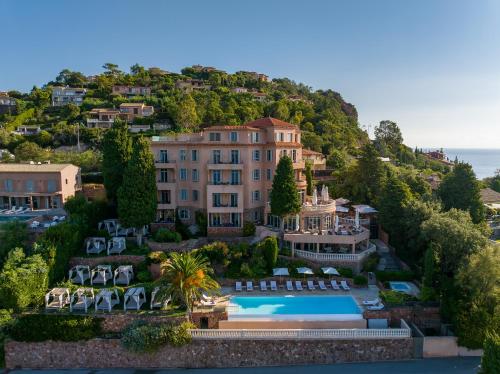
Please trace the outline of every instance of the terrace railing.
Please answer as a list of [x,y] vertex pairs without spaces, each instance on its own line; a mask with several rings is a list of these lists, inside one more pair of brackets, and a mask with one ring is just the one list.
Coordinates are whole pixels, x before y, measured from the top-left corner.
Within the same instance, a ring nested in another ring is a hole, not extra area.
[[190,330],[193,339],[257,340],[280,340],[287,339],[312,340],[323,339],[327,340],[338,339],[402,339],[411,337],[411,330],[407,326],[404,328],[378,329],[257,329],[253,330],[237,329],[194,329]]
[[322,262],[339,261],[344,261],[357,262],[363,260],[364,258],[372,253],[376,252],[376,245],[371,244],[368,248],[362,252],[353,254],[351,253],[319,253],[301,250],[294,250],[296,256],[299,257]]

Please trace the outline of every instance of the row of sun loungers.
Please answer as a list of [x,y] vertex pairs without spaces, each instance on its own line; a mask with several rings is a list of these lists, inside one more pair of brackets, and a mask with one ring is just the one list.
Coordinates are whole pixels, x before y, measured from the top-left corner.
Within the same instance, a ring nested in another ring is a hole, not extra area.
[[363,305],[369,310],[381,310],[385,307],[379,297],[375,299],[371,300],[365,300],[363,301]]
[[[307,283],[307,289],[312,291],[317,289],[325,291],[329,289],[323,280],[318,281],[316,286],[315,281],[309,280]],[[340,290],[349,291],[350,287],[345,280],[340,281],[340,285],[336,280],[330,280],[330,286],[332,290]],[[286,290],[291,291],[298,290],[296,291],[301,291],[305,289],[302,284],[302,281],[295,281],[295,289],[292,281],[288,280],[286,283]],[[277,291],[278,287],[276,281],[269,281],[269,287],[271,291]],[[260,291],[268,291],[268,285],[266,281],[260,281]],[[254,291],[253,281],[246,281],[246,291]],[[243,286],[242,282],[236,282],[235,287],[235,291],[243,291]]]
[[[105,311],[110,312],[113,308],[121,302],[117,289],[101,289],[95,296],[93,288],[79,288],[71,294],[68,288],[54,288],[45,295],[45,306],[47,310],[60,310],[69,305],[70,312],[79,311],[87,312],[93,305],[95,311]],[[123,310],[140,310],[143,304],[146,303],[146,295],[144,287],[131,287],[125,293],[123,297]],[[168,297],[159,297],[160,287],[156,287],[151,294],[150,309],[159,308],[166,308],[171,299]]]

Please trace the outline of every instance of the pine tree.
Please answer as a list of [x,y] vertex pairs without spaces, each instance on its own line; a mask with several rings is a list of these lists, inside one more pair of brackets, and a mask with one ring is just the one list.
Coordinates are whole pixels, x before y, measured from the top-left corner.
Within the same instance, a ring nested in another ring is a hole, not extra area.
[[129,161],[132,150],[132,143],[130,135],[128,131],[127,125],[124,121],[116,120],[112,128],[107,130],[103,138],[102,146],[103,152],[102,171],[104,183],[108,199],[112,205],[116,205],[117,193],[123,181],[123,173]]
[[296,184],[292,160],[287,156],[283,156],[278,163],[273,181],[271,196],[271,214],[282,217],[292,214],[297,214],[300,210],[301,204]]
[[313,186],[312,169],[311,164],[310,162],[306,162],[305,174],[307,185],[307,195],[311,196],[313,193]]
[[183,96],[177,108],[176,120],[178,128],[194,130],[198,128],[199,118],[196,111],[196,101],[188,94]]
[[137,241],[140,246],[142,243],[142,228],[146,225],[152,222],[155,218],[157,206],[157,196],[154,159],[147,140],[141,136],[134,143],[132,155],[123,174],[123,183],[118,192],[118,216],[123,226],[136,228],[137,234]]

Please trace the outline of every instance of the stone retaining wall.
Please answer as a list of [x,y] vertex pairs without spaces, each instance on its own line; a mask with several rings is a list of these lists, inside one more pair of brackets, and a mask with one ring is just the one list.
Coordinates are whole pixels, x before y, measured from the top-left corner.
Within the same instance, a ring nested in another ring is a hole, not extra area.
[[97,314],[96,316],[103,319],[102,324],[103,331],[107,333],[117,333],[121,332],[128,326],[134,322],[138,320],[145,321],[149,323],[172,323],[177,324],[186,321],[186,318],[182,317],[172,317],[161,315],[134,314],[132,313],[121,313],[119,314],[105,314],[101,315]]
[[366,310],[363,314],[363,318],[368,319],[388,319],[391,325],[399,325],[402,318],[409,323],[413,323],[420,328],[432,328],[439,330],[441,322],[439,307],[434,307],[415,305],[413,306],[387,307],[386,309],[378,311],[370,311]]
[[69,267],[72,267],[76,265],[86,265],[92,268],[98,265],[105,264],[122,264],[129,263],[133,265],[137,265],[145,260],[145,256],[139,255],[115,255],[105,256],[98,257],[74,257],[70,258],[69,263]]
[[413,339],[323,340],[319,341],[311,340],[195,340],[189,345],[178,348],[166,346],[154,353],[136,354],[126,351],[117,339],[95,339],[87,341],[67,343],[50,341],[38,343],[25,343],[10,341],[5,344],[6,369],[22,368],[45,369],[104,368],[189,368],[270,366],[285,365],[324,364],[364,361],[400,360],[411,359],[413,354]]

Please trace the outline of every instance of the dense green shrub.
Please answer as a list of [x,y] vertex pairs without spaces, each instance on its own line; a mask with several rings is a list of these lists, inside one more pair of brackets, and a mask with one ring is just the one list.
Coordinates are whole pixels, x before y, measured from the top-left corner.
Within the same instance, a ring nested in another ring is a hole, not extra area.
[[149,270],[142,270],[137,273],[137,280],[141,282],[148,282],[152,280],[153,279],[151,273],[150,274]]
[[21,316],[13,325],[10,332],[10,336],[16,341],[37,342],[49,340],[62,341],[72,341],[87,340],[95,338],[102,334],[101,319],[96,317],[72,315],[54,315],[31,314]]
[[276,237],[267,237],[257,245],[258,250],[260,250],[265,261],[266,266],[268,271],[270,271],[276,266],[278,255],[278,245]]
[[172,242],[179,243],[182,239],[181,235],[177,232],[168,230],[167,228],[159,228],[154,235],[154,240],[157,242],[163,243],[168,242]]
[[378,271],[376,272],[375,273],[377,278],[380,282],[393,281],[412,281],[414,278],[414,273],[410,271]]
[[154,352],[164,345],[167,344],[178,347],[187,344],[191,342],[191,336],[188,330],[195,327],[191,323],[185,322],[178,325],[158,324],[148,324],[143,321],[138,321],[129,326],[124,332],[121,339],[122,346],[129,350],[138,353]]
[[495,332],[491,332],[486,334],[484,345],[484,353],[482,357],[481,364],[481,374],[495,374],[500,373],[500,336]]
[[27,243],[28,235],[26,223],[16,220],[13,221],[1,224],[0,231],[0,265],[1,265],[9,252],[15,248],[22,248]]
[[15,321],[10,310],[0,309],[0,368],[5,367],[4,356],[4,343],[8,336],[8,332],[10,328]]
[[200,211],[196,211],[195,214],[195,221],[198,226],[198,233],[196,233],[200,236],[207,236],[208,219],[206,214],[204,212]]
[[376,253],[373,253],[367,258],[363,264],[363,269],[362,267],[363,272],[372,272],[376,270],[379,260],[380,256],[375,252]]
[[155,251],[149,253],[146,258],[146,263],[147,265],[152,264],[160,264],[168,259],[168,257],[165,252],[159,251]]
[[227,257],[229,253],[229,247],[225,242],[217,241],[206,245],[198,249],[197,251],[207,258],[213,264],[221,264]]
[[186,240],[191,238],[192,236],[187,225],[180,219],[178,211],[176,211],[175,224],[175,231],[180,234],[183,240]]
[[256,227],[254,223],[250,221],[245,221],[243,225],[243,230],[242,228],[243,236],[247,236],[246,237],[255,235]]
[[368,280],[365,276],[361,275],[356,275],[355,277],[354,275],[353,281],[355,285],[366,285],[368,284]]
[[352,278],[353,276],[353,272],[351,268],[340,268],[338,269],[337,269],[340,275],[341,276],[345,278]]
[[392,305],[400,305],[404,304],[409,301],[416,301],[416,298],[412,296],[405,293],[391,290],[387,290],[385,291],[381,291],[380,293],[380,297],[385,304]]

